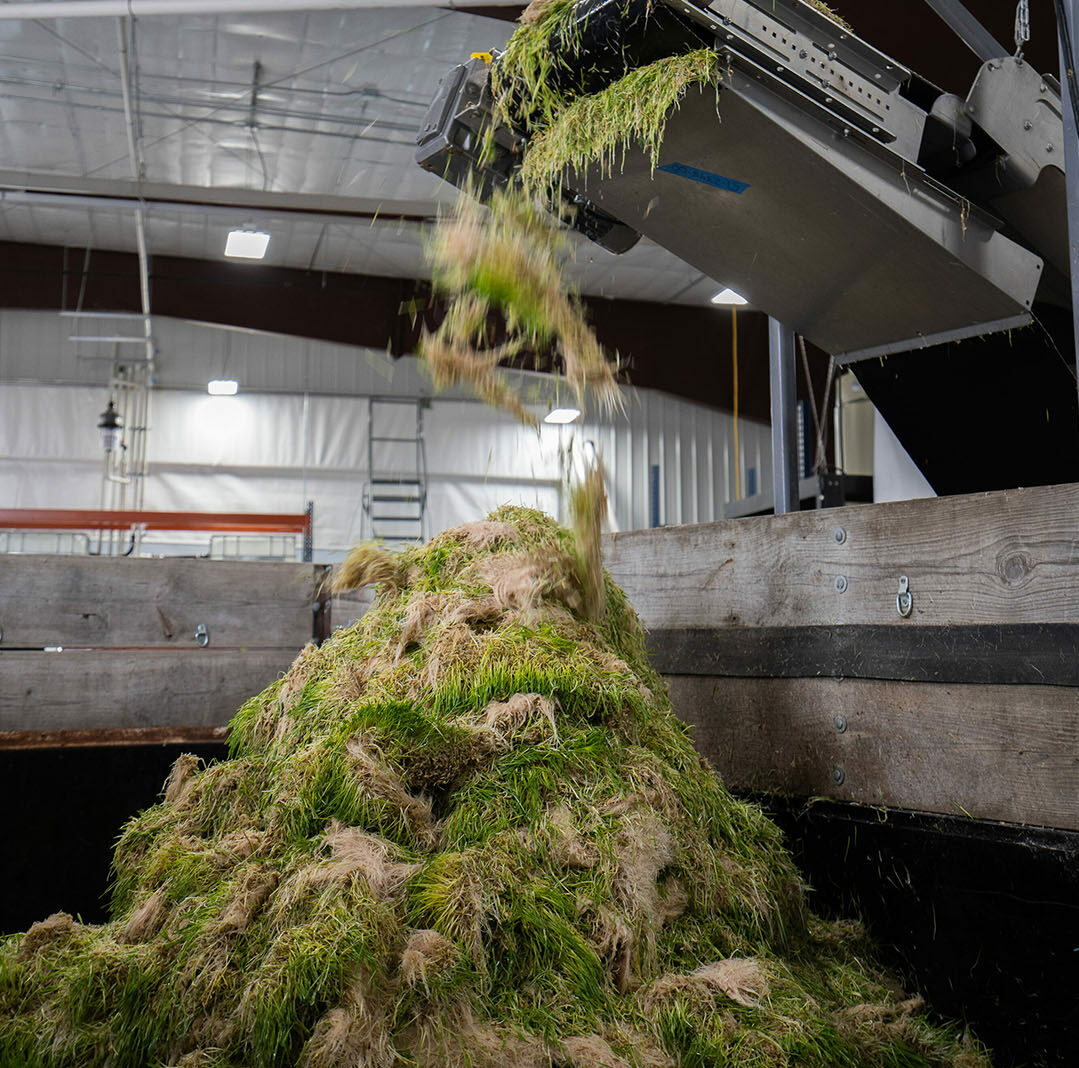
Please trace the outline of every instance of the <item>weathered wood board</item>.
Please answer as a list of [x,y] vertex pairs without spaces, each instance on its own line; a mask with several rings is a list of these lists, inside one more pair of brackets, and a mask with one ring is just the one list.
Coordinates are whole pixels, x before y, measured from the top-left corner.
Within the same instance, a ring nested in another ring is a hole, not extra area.
[[[326,568],[312,564],[264,563],[177,558],[149,559],[0,556],[0,736],[0,744],[40,746],[43,738],[65,746],[65,738],[94,736],[107,745],[115,730],[164,731],[214,727],[226,723],[239,706],[282,673],[316,632],[323,614],[321,588]],[[210,639],[204,647],[195,640],[200,624]]]
[[[736,520],[612,535],[605,544],[607,566],[644,620],[652,660],[669,681],[676,711],[696,728],[697,742],[735,788],[801,797],[825,796],[865,804],[1079,830],[1079,486],[1067,485]],[[896,608],[900,576],[907,576],[914,603],[907,617]]]
[[311,635],[315,592],[325,568],[310,564],[241,562],[180,558],[146,559],[0,555],[0,648],[39,648],[44,646],[121,647],[169,646],[195,648],[194,633],[200,623],[207,628],[212,648],[255,646],[295,646]]
[[348,626],[360,619],[373,604],[375,596],[375,591],[373,587],[366,587],[359,590],[352,590],[334,597],[329,601],[331,616],[331,626],[333,630]]
[[[830,626],[840,624],[918,625],[1068,623],[1079,621],[1079,484],[844,508],[614,534],[605,542],[607,568],[627,593],[648,628]],[[900,578],[907,575],[914,601],[911,616],[902,618],[895,607]]]
[[821,796],[882,806],[1079,830],[1079,690],[1059,687],[961,685],[862,680],[717,678],[674,675],[667,677],[675,712],[694,727],[695,742],[733,788],[803,797]]
[[164,726],[147,727],[83,728],[69,728],[49,730],[0,731],[0,750],[47,750],[109,747],[188,746],[225,743],[227,739],[227,727],[223,725],[202,725],[182,727]]
[[244,703],[286,670],[299,649],[295,648],[249,649],[243,652],[211,649],[136,651],[65,650],[59,653],[29,652],[0,652],[0,731],[85,729],[96,728],[222,725]]

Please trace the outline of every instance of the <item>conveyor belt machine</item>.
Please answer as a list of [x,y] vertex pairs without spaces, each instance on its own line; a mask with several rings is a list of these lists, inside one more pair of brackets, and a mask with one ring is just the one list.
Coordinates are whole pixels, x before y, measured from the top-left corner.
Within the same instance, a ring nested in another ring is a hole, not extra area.
[[[1060,86],[1019,58],[1004,56],[984,62],[966,99],[944,92],[801,0],[580,0],[577,30],[552,43],[565,54],[563,73],[570,91],[595,92],[633,66],[681,51],[710,46],[719,53],[723,74],[719,96],[691,91],[669,120],[656,171],[642,150],[634,150],[609,174],[596,167],[566,176],[578,228],[613,251],[625,251],[640,232],[837,357],[852,361],[1027,324],[1034,299],[1069,303],[1066,193]],[[475,146],[491,112],[488,65],[476,58],[447,75],[420,135],[417,162],[457,184],[480,171],[484,187],[512,180],[528,141],[506,127],[495,131],[500,154],[480,169]]]

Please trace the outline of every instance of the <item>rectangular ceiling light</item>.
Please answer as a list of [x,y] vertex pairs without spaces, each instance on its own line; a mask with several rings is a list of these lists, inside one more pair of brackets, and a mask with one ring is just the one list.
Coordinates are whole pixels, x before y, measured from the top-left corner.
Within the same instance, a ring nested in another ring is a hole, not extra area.
[[261,259],[265,256],[271,235],[265,232],[243,229],[229,231],[224,252],[226,257],[253,259]]
[[579,410],[572,408],[555,408],[548,413],[544,418],[544,422],[550,424],[568,424],[578,419],[581,414]]
[[238,382],[235,380],[212,380],[208,382],[207,390],[209,394],[215,396],[232,396],[237,394],[238,388]]
[[748,303],[746,299],[728,287],[717,293],[711,299],[711,303],[718,305],[723,305],[740,306]]

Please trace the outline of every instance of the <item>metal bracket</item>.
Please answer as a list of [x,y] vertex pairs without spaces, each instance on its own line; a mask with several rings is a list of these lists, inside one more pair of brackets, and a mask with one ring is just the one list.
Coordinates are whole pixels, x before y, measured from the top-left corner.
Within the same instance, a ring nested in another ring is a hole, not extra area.
[[896,602],[897,611],[901,617],[906,618],[911,615],[913,606],[912,595],[909,588],[909,581],[906,575],[900,577],[897,597]]
[[209,632],[205,624],[199,623],[196,628],[194,635],[194,639],[197,645],[204,648],[208,646],[210,642],[210,637]]

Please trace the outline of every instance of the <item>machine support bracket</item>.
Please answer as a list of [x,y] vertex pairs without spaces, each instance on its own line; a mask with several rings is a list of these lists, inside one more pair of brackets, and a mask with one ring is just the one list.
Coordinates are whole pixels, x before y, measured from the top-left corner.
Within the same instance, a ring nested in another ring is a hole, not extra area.
[[999,43],[993,36],[971,13],[960,0],[925,0],[928,5],[983,62],[1010,55],[1011,51]]

